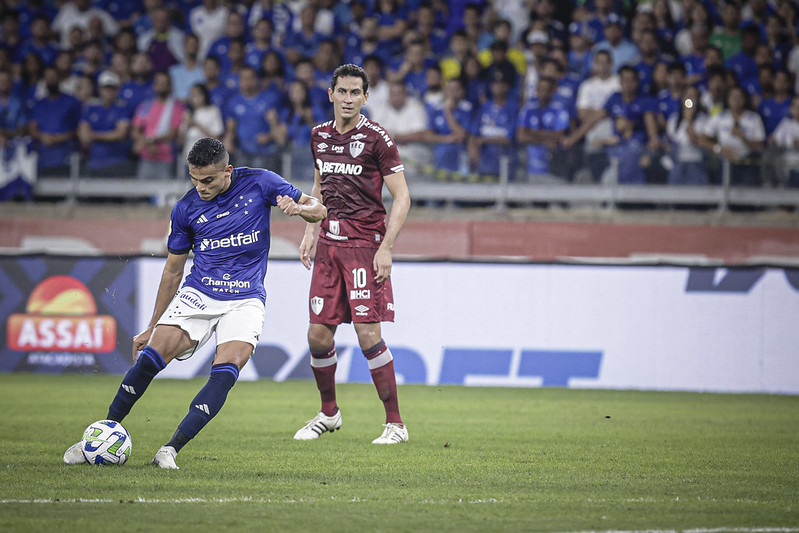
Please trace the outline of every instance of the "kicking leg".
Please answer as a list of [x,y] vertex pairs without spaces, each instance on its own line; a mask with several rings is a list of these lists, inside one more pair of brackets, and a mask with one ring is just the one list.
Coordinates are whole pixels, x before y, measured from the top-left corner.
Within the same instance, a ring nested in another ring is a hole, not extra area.
[[202,388],[192,401],[188,412],[170,441],[157,452],[153,462],[162,468],[177,469],[175,462],[175,457],[182,448],[202,430],[221,409],[225,402],[229,392],[238,378],[239,372],[249,359],[254,349],[252,344],[241,341],[231,341],[217,346],[217,354],[207,384]]

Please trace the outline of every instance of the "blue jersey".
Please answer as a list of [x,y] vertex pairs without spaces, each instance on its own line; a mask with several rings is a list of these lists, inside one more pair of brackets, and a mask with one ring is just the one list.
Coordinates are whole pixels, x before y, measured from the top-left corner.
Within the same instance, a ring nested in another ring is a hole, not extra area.
[[667,120],[674,114],[678,114],[681,112],[682,104],[682,100],[681,96],[674,96],[670,90],[664,88],[657,96],[657,108],[659,113]]
[[303,193],[276,173],[263,169],[240,167],[234,168],[229,189],[210,201],[202,200],[194,188],[178,201],[172,211],[168,241],[168,251],[173,254],[184,254],[193,249],[194,263],[183,285],[220,300],[230,300],[252,298],[267,299],[264,285],[270,241],[270,207],[277,205],[277,195],[289,196],[298,202]]
[[787,98],[779,102],[772,98],[768,98],[763,100],[759,107],[759,113],[763,119],[766,135],[768,136],[772,134],[782,119],[789,116],[789,110],[791,102],[791,98]]
[[625,102],[620,91],[609,97],[604,108],[613,121],[614,125],[614,131],[618,136],[619,132],[616,129],[616,118],[623,117],[631,121],[634,125],[634,136],[641,142],[646,142],[647,135],[644,121],[644,117],[647,112],[655,112],[657,106],[653,99],[639,94],[636,98],[629,102]]
[[[570,122],[569,113],[561,106],[550,104],[542,108],[538,99],[533,99],[520,111],[518,127],[538,131],[547,131],[564,132],[569,129]],[[550,173],[549,158],[550,151],[547,146],[539,144],[528,144],[527,149],[527,174],[546,174]]]
[[275,103],[272,95],[261,92],[255,96],[250,97],[240,93],[232,97],[227,104],[227,117],[236,120],[236,134],[239,146],[243,153],[254,155],[266,155],[278,152],[278,145],[274,142],[260,144],[257,139],[258,135],[262,133],[269,133],[271,129],[269,124],[264,117],[269,109],[273,109]]
[[[434,148],[434,157],[438,168],[451,171],[459,171],[461,159],[466,157],[466,142],[456,143],[437,143]],[[452,113],[453,117],[458,124],[465,129],[468,134],[474,134],[477,130],[474,105],[468,100],[464,99],[460,101]],[[428,128],[439,135],[452,135],[452,129],[447,121],[443,104],[427,104],[428,122]]]
[[[127,104],[121,101],[117,101],[113,105],[106,107],[101,103],[85,105],[82,111],[81,122],[87,122],[93,131],[106,133],[115,130],[118,122],[130,122],[131,118]],[[128,159],[129,142],[123,140],[117,141],[106,141],[94,140],[91,145],[88,165],[92,170],[97,170],[118,164],[125,163]]]
[[[489,100],[480,109],[478,118],[477,135],[488,138],[506,138],[514,142],[518,111],[515,103],[509,100],[501,106]],[[488,143],[483,143],[480,149],[480,159],[477,170],[481,174],[498,175],[500,171],[500,159],[504,156],[510,158],[510,171],[512,175],[515,164],[515,149],[513,145],[504,145]]]

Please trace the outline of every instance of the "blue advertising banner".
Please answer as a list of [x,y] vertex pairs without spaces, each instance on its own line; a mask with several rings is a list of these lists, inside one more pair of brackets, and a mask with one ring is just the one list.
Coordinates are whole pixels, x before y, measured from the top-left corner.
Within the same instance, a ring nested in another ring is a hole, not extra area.
[[134,334],[136,299],[136,262],[118,258],[99,258],[26,256],[22,257],[0,257],[0,372],[19,371],[54,373],[124,372],[132,362],[132,338]]

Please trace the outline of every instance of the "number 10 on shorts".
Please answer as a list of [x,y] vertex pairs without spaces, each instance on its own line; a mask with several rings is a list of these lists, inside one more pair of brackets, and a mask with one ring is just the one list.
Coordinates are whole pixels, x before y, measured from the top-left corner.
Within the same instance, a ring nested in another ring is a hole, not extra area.
[[363,300],[371,298],[371,290],[363,288],[367,286],[367,272],[365,268],[356,268],[351,271],[353,276],[353,288],[350,292],[350,300]]

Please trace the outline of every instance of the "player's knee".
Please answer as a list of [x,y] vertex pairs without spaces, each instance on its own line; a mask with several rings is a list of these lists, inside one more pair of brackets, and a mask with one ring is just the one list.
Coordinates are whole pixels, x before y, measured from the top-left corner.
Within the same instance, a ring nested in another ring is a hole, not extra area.
[[364,351],[368,350],[376,345],[382,341],[381,332],[378,330],[364,329],[366,330],[360,330],[357,332],[360,346],[363,352]]
[[308,341],[310,349],[317,351],[324,350],[330,347],[333,343],[334,339],[334,335],[326,326],[322,325],[312,324],[308,331]]

